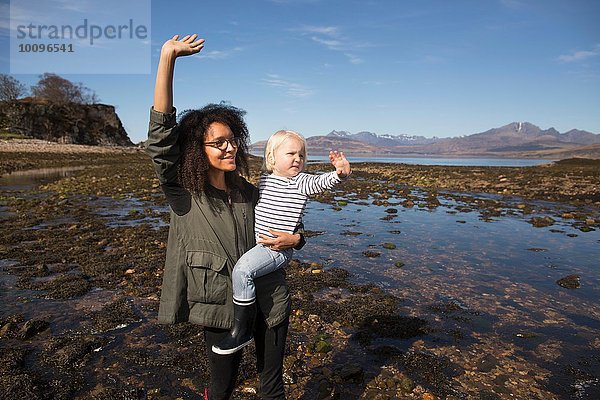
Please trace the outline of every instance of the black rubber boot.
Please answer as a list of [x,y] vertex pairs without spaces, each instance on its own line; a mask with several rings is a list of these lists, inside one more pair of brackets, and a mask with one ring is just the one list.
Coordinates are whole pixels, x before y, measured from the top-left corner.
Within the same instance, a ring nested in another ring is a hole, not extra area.
[[254,321],[256,317],[256,304],[247,305],[243,306],[234,303],[234,325],[228,336],[223,339],[220,343],[212,346],[212,351],[217,354],[224,355],[232,354],[240,350],[251,343],[253,336],[253,331]]

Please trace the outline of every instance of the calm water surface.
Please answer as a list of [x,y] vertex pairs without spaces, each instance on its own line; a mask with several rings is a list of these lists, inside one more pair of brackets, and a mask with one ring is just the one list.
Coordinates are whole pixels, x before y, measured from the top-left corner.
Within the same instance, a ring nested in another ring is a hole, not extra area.
[[[491,166],[514,167],[520,167],[533,166],[550,163],[556,160],[548,159],[524,159],[502,158],[453,158],[431,157],[369,157],[347,156],[348,160],[355,163],[363,162],[382,163],[398,163],[424,165],[461,166]],[[324,155],[315,155],[309,154],[308,163],[317,163],[328,162],[328,156]],[[254,152],[252,154],[262,158],[263,154]]]
[[[448,280],[463,279],[487,281],[505,279],[511,282],[532,284],[538,289],[554,294],[565,291],[555,284],[556,280],[567,274],[580,274],[583,284],[579,290],[565,292],[578,299],[594,301],[600,288],[600,274],[598,263],[600,259],[600,235],[598,231],[583,233],[566,221],[558,219],[554,225],[546,228],[535,228],[527,220],[532,217],[512,216],[495,217],[491,222],[485,222],[478,211],[453,213],[457,202],[447,199],[436,209],[392,207],[398,210],[396,217],[388,221],[380,219],[388,215],[384,206],[348,204],[339,211],[315,202],[309,204],[304,221],[307,229],[323,231],[322,235],[310,239],[304,251],[298,254],[304,257],[315,257],[328,264],[351,269],[360,276],[382,282],[396,290],[410,290],[409,286],[392,281],[400,276],[403,280],[420,279],[425,275],[435,278],[441,274]],[[369,249],[382,253],[380,258],[365,258],[361,252]],[[382,243],[394,243],[397,249],[389,250],[382,247]],[[399,270],[393,265],[396,260],[407,264]],[[357,232],[361,235],[351,236],[340,235],[345,231]],[[495,291],[502,291],[504,287],[498,286]],[[568,234],[578,235],[571,238]]]
[[[548,386],[559,393],[576,393],[575,398],[600,398],[600,355],[598,339],[600,322],[600,232],[594,231],[585,233],[571,226],[571,222],[552,215],[556,222],[550,227],[536,228],[528,222],[532,215],[525,216],[515,213],[485,220],[478,211],[457,212],[456,208],[462,205],[460,201],[439,196],[441,206],[431,209],[426,208],[394,206],[398,211],[391,220],[381,220],[388,215],[384,206],[357,204],[349,196],[350,203],[335,212],[332,206],[313,202],[308,205],[304,222],[308,230],[322,231],[321,235],[309,239],[304,249],[296,254],[299,259],[347,269],[358,283],[373,282],[402,298],[402,314],[421,317],[431,322],[434,333],[423,339],[427,346],[451,354],[457,346],[470,358],[494,356],[499,361],[498,371],[510,375],[512,371],[525,371],[529,374],[550,374]],[[585,365],[591,377],[576,389],[569,380],[569,370]],[[558,279],[571,274],[580,275],[581,288],[567,290],[556,283]],[[441,304],[452,304],[460,309],[445,314],[432,312],[432,307]],[[379,257],[369,258],[362,253],[368,250],[380,253]],[[387,250],[382,243],[395,243],[396,249]],[[400,268],[394,265],[399,261],[405,265]],[[388,343],[402,348],[403,343]],[[542,203],[546,210],[552,203]]]
[[[499,158],[429,158],[425,157],[421,158],[415,157],[360,157],[348,156],[348,161],[356,163],[362,162],[383,163],[398,163],[422,165],[462,166],[491,166],[514,167],[519,167],[532,166],[550,163],[555,160],[541,159],[521,159]],[[309,154],[309,163],[324,162],[328,161],[328,156],[314,156]]]

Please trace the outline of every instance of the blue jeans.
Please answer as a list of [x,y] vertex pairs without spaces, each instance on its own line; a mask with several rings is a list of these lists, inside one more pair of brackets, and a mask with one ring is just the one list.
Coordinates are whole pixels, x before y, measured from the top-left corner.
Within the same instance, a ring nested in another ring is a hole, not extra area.
[[268,274],[287,265],[291,258],[293,253],[293,249],[277,251],[269,249],[261,244],[258,244],[241,256],[234,267],[232,275],[233,293],[233,302],[240,305],[247,305],[251,304],[255,301],[256,293],[254,279]]

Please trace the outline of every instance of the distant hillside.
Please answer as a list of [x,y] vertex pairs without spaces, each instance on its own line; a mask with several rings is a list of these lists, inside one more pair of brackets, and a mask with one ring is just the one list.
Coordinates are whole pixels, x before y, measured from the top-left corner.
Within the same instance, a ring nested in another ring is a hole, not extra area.
[[515,122],[499,128],[495,128],[484,132],[457,138],[441,139],[427,149],[435,154],[470,153],[492,153],[500,156],[505,153],[520,152],[533,152],[543,150],[571,150],[575,148],[600,142],[600,135],[578,130],[573,130],[562,134],[553,128],[544,130],[530,123],[525,122],[521,123]]
[[352,134],[346,131],[336,131],[334,130],[327,135],[327,137],[342,138],[359,141],[376,146],[393,146],[416,145],[423,145],[433,143],[439,140],[437,137],[429,138],[421,136],[411,136],[403,134],[397,135],[384,134],[380,135],[366,131],[359,132],[355,134]]
[[522,158],[533,157],[555,159],[560,160],[572,158],[577,158],[600,159],[600,143],[596,143],[594,144],[574,147],[570,150],[560,149],[549,149],[530,152],[515,152],[508,155],[509,157]]
[[[307,138],[308,150],[308,154],[326,154],[331,149],[351,149],[357,149],[365,153],[376,152],[380,149],[376,147],[357,140],[353,140],[345,137],[314,136]],[[266,140],[253,143],[250,147],[250,151],[256,154],[262,154],[266,145]]]
[[[422,136],[398,135],[380,135],[370,132],[359,132],[354,134],[344,131],[333,131],[324,136],[314,136],[307,138],[309,154],[324,154],[331,149],[342,149],[346,154],[363,155],[464,156],[517,157],[556,157],[560,154],[581,157],[600,158],[600,135],[575,129],[562,134],[553,128],[544,130],[528,122],[514,122],[504,126],[479,133],[453,138],[426,138]],[[262,151],[265,141],[252,144],[252,151]]]

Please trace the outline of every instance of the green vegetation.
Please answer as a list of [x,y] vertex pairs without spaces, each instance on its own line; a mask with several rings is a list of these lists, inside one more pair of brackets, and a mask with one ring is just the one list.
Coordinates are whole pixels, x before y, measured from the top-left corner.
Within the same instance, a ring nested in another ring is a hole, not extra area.
[[31,139],[31,137],[19,133],[9,132],[0,132],[0,140],[4,140],[21,139]]

